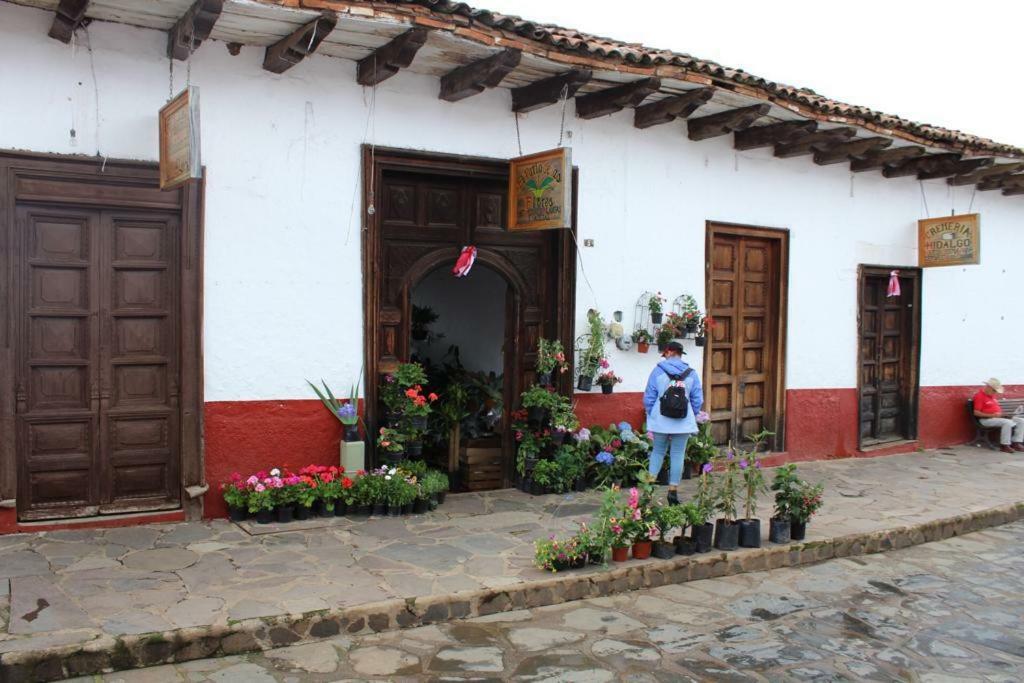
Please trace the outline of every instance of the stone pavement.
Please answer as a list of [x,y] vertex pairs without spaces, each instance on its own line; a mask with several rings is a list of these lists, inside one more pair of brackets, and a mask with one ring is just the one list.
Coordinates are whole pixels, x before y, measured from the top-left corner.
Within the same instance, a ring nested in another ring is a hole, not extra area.
[[900,551],[790,568],[696,581],[618,595],[379,634],[335,638],[253,654],[212,659],[102,676],[103,683],[211,681],[236,683],[360,680],[484,680],[605,682],[720,681],[1019,681],[1024,670],[1024,552],[1024,521]]
[[[424,516],[355,522],[343,518],[257,529],[256,536],[227,521],[156,525],[120,529],[69,531],[0,537],[0,671],[11,671],[9,678],[51,680],[66,675],[241,652],[326,637],[413,626],[694,579],[871,552],[945,537],[1022,517],[1024,497],[1024,458],[966,447],[899,456],[806,463],[799,468],[806,479],[826,482],[825,509],[808,529],[808,543],[789,547],[615,565],[610,571],[598,567],[553,576],[532,568],[532,541],[540,536],[569,531],[596,508],[597,493],[532,498],[513,490],[451,496],[439,510]],[[760,516],[770,516],[766,500]]]

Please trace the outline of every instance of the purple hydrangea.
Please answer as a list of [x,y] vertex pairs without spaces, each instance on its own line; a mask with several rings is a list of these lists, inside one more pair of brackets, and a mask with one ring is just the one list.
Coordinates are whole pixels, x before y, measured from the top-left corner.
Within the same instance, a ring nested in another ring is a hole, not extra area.
[[618,427],[621,432],[631,432],[633,431],[629,422],[623,421],[618,424]]
[[345,403],[338,409],[337,413],[340,418],[345,419],[349,419],[356,416],[356,410],[355,406],[351,403]]
[[697,413],[695,420],[699,424],[704,424],[710,420],[710,414],[706,411],[702,410]]
[[589,441],[591,437],[591,433],[589,429],[585,428],[581,428],[575,433],[575,438],[578,442],[582,442]]
[[596,456],[596,461],[604,465],[610,465],[614,462],[615,458],[613,454],[607,451],[600,451]]

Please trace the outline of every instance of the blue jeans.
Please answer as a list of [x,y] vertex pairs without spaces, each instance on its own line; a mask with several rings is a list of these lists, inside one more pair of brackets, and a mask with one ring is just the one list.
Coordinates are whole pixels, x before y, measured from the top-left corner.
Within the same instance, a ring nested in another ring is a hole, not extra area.
[[687,443],[692,434],[675,434],[653,433],[653,446],[650,457],[649,472],[652,476],[657,477],[661,470],[666,452],[670,453],[670,461],[669,486],[677,486],[681,479]]

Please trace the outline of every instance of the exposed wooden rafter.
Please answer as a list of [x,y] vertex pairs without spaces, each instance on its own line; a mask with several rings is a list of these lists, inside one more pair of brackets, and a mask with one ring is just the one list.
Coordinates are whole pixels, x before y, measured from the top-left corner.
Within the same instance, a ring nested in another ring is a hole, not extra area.
[[848,127],[820,130],[795,138],[785,143],[774,145],[774,156],[781,158],[790,158],[812,153],[840,142],[846,141],[855,136],[856,129]]
[[899,165],[908,160],[922,156],[926,153],[924,148],[919,146],[904,146],[884,150],[852,160],[850,168],[852,172],[861,172],[880,169],[886,166],[894,166]]
[[297,29],[281,40],[266,49],[263,68],[274,73],[282,73],[315,52],[321,43],[336,26],[338,19],[337,15],[332,12],[324,12],[316,19]]
[[400,69],[409,67],[420,48],[425,44],[429,34],[426,28],[413,28],[401,34],[358,62],[357,67],[357,82],[364,86],[372,86],[380,83],[398,73]]
[[998,176],[1007,176],[1024,168],[1024,162],[1012,162],[1014,163],[998,164],[982,168],[970,173],[960,174],[948,178],[947,183],[954,186],[972,185],[986,179]]
[[1005,196],[1024,195],[1024,185],[1020,185],[1004,188],[1001,193]]
[[814,163],[821,165],[826,165],[844,162],[853,158],[862,157],[889,147],[893,143],[892,139],[881,137],[870,137],[868,138],[853,139],[847,142],[840,142],[820,149],[816,149],[814,155]]
[[556,103],[563,98],[573,98],[580,87],[587,83],[592,78],[592,70],[578,69],[559,74],[521,87],[512,89],[512,111],[520,113],[524,113],[536,110]]
[[686,119],[700,107],[710,100],[714,93],[714,88],[709,87],[692,90],[685,93],[668,97],[653,103],[643,105],[635,109],[634,126],[643,129],[656,125],[670,122],[678,118]]
[[55,10],[55,15],[48,34],[50,37],[65,43],[69,43],[75,30],[85,22],[86,14],[89,4],[89,0],[61,0]]
[[887,178],[903,177],[916,175],[923,171],[932,170],[943,164],[959,160],[961,155],[957,153],[938,153],[909,159],[897,165],[886,165],[881,172]]
[[632,82],[577,97],[575,103],[577,117],[584,119],[591,119],[615,113],[628,106],[633,107],[637,106],[647,97],[658,90],[661,84],[660,79],[656,78],[645,78]]
[[770,105],[766,103],[734,109],[698,118],[688,119],[688,138],[697,141],[728,134],[748,128],[756,121],[770,111]]
[[991,178],[987,178],[977,184],[977,189],[981,191],[986,191],[1000,189],[1011,189],[1019,187],[1024,187],[1024,173],[1018,174]]
[[734,147],[738,150],[747,150],[784,143],[803,135],[815,132],[818,126],[817,122],[810,120],[802,120],[798,121],[788,121],[761,126],[751,127],[741,131],[737,131],[734,136]]
[[209,37],[223,9],[223,0],[197,0],[175,24],[169,31],[167,53],[169,58],[184,60],[194,51]]
[[508,48],[488,57],[455,69],[442,77],[439,98],[446,101],[455,102],[480,93],[486,89],[495,87],[519,64],[521,57],[521,49]]
[[994,159],[990,157],[975,158],[938,164],[934,168],[926,169],[922,169],[918,174],[918,179],[923,180],[941,178],[969,173],[984,167],[990,166],[994,163]]

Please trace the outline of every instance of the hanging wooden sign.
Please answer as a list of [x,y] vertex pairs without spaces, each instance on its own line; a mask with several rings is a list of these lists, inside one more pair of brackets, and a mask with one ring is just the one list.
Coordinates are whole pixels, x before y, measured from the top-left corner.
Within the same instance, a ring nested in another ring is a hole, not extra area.
[[919,220],[919,267],[937,267],[980,263],[980,214],[967,214],[962,215]]
[[509,179],[508,230],[517,231],[570,228],[572,221],[572,171],[570,148],[558,148],[553,150],[516,158],[510,160]]
[[201,177],[200,135],[199,116],[199,89],[195,86],[190,86],[159,110],[159,152],[160,186],[162,190],[172,189],[192,179]]

